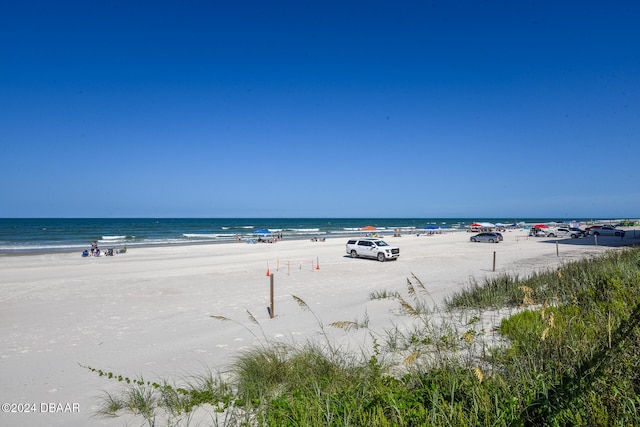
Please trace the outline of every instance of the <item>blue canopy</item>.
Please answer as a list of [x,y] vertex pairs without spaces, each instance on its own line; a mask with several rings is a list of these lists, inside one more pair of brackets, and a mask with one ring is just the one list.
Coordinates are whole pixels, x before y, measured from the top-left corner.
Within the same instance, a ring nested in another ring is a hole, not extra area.
[[272,233],[268,230],[264,229],[259,229],[254,231],[254,234],[270,234]]

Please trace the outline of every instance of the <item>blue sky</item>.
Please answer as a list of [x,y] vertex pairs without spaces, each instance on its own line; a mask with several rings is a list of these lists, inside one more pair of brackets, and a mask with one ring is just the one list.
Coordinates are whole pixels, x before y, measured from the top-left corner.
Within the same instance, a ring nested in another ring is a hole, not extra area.
[[0,17],[0,217],[506,217],[611,218],[640,217],[640,3],[634,1],[588,2],[502,1],[317,1],[216,1],[2,2]]

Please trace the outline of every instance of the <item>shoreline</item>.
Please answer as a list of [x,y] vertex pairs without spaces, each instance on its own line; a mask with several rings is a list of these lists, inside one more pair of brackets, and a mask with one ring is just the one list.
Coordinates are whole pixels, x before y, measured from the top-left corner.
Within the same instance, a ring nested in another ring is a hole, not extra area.
[[[245,240],[238,241],[234,239],[226,239],[217,241],[204,241],[180,242],[172,243],[168,242],[154,243],[137,243],[126,245],[101,245],[100,248],[112,249],[126,247],[128,251],[132,249],[159,248],[165,248],[191,246],[218,245],[235,244],[254,244]],[[65,248],[56,249],[52,248],[44,248],[17,250],[0,250],[0,257],[7,256],[23,256],[68,253],[81,253],[84,248],[80,247],[75,249]],[[284,241],[311,240],[313,237],[305,236],[288,236],[275,242],[256,242],[255,244],[260,244],[264,243],[271,244],[275,244]],[[352,234],[339,235],[333,233],[330,237],[323,235],[326,238],[347,238]],[[87,249],[91,247],[90,243],[86,244]]]
[[[245,239],[238,241],[232,238],[221,240],[195,241],[148,243],[137,243],[120,245],[100,245],[100,249],[113,249],[125,247],[129,250],[134,249],[170,247],[236,244],[254,244]],[[50,254],[65,253],[82,253],[83,247],[73,248],[48,248],[44,247],[40,248],[19,250],[4,250],[0,249],[0,257],[7,256],[24,256]],[[332,233],[325,234],[319,233],[316,235],[326,239],[341,238],[362,238],[367,237],[368,232],[364,231],[358,232]],[[286,241],[302,241],[307,240],[311,241],[313,237],[312,233],[307,235],[287,235],[274,242],[255,242],[255,244],[274,244]],[[449,233],[458,233],[465,232],[468,230],[442,230],[436,234]],[[389,234],[382,233],[379,238],[384,239],[389,237]],[[415,236],[417,233],[407,233],[402,233],[403,236]],[[419,230],[419,234],[428,234],[428,230]],[[86,248],[90,248],[90,243],[86,243]]]

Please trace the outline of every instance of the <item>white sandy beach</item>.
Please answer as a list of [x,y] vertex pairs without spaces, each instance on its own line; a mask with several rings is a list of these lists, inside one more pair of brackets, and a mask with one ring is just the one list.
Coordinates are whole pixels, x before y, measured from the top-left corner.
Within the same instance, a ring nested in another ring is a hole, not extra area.
[[[269,339],[300,342],[320,337],[317,315],[338,344],[361,346],[361,335],[326,326],[335,321],[351,321],[369,316],[369,328],[381,332],[395,320],[394,302],[370,300],[369,292],[382,290],[406,292],[407,278],[416,275],[426,286],[436,303],[467,285],[472,277],[481,282],[484,277],[504,273],[523,275],[545,268],[555,269],[564,262],[598,254],[620,245],[620,238],[601,237],[596,247],[593,238],[557,240],[545,238],[528,238],[524,230],[503,232],[505,240],[499,244],[469,243],[470,233],[458,232],[423,236],[384,237],[387,242],[401,247],[401,255],[398,261],[386,262],[349,258],[345,252],[345,238],[330,238],[323,242],[296,240],[265,244],[234,243],[206,245],[132,249],[121,255],[83,258],[77,253],[0,257],[0,403],[35,404],[37,413],[4,413],[0,413],[0,426],[122,426],[125,419],[97,419],[93,417],[102,390],[117,390],[119,385],[79,366],[86,365],[132,378],[141,376],[146,380],[177,379],[211,370],[223,370],[239,350],[252,347],[263,334]],[[267,270],[275,276],[275,318],[269,318],[269,279]],[[72,413],[42,413],[42,404],[71,405]],[[299,297],[310,306],[314,313],[302,310],[291,295]],[[629,231],[623,242],[639,242],[634,231]],[[260,322],[260,328],[249,321],[247,310]],[[234,320],[226,323],[211,317],[216,314]],[[492,272],[495,251],[496,269]]]

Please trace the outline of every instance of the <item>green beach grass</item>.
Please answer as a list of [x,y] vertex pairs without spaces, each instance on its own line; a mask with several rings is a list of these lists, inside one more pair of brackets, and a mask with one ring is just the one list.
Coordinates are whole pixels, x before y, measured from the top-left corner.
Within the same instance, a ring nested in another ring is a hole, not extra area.
[[[640,426],[640,248],[611,250],[601,256],[564,264],[557,271],[541,272],[522,278],[505,275],[487,279],[484,283],[473,282],[446,300],[444,306],[436,308],[420,278],[409,276],[404,293],[379,290],[371,293],[368,298],[393,300],[412,327],[393,327],[383,333],[370,331],[373,345],[356,354],[342,352],[324,333],[326,327],[317,319],[324,340],[299,345],[271,343],[263,336],[258,337],[262,345],[238,355],[229,373],[204,372],[179,381],[134,379],[87,366],[94,373],[121,384],[117,392],[103,395],[98,417],[135,416],[142,425],[287,426]],[[349,330],[369,328],[367,315],[358,320],[346,320],[325,326]],[[498,318],[496,327],[487,328],[486,316]],[[312,312],[304,301],[294,296],[301,309]],[[208,416],[193,420],[194,411]],[[250,312],[248,321],[258,324]],[[216,316],[215,321],[231,320]]]

